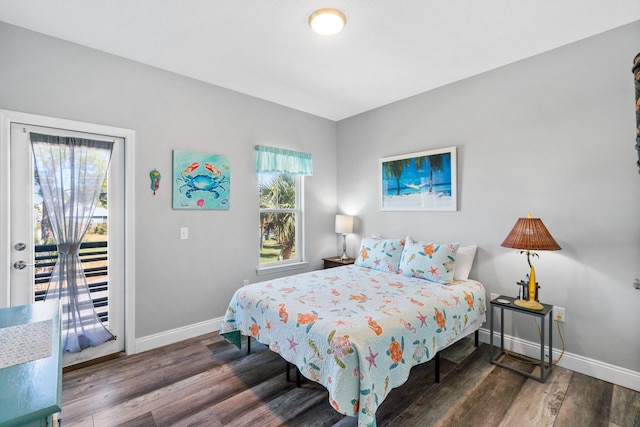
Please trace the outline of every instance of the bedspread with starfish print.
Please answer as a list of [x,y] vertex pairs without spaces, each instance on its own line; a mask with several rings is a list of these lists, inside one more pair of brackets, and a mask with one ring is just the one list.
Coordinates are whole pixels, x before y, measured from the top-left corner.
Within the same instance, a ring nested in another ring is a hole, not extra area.
[[445,284],[350,265],[336,268],[315,271],[248,285],[237,290],[230,303],[219,332],[231,342],[239,344],[240,334],[251,336],[298,367],[304,376],[328,388],[330,403],[335,410],[348,416],[358,416],[358,426],[375,426],[375,412],[390,391],[406,381],[412,366],[428,361],[440,350],[478,328],[485,319],[486,304],[484,286],[475,280],[455,281]]

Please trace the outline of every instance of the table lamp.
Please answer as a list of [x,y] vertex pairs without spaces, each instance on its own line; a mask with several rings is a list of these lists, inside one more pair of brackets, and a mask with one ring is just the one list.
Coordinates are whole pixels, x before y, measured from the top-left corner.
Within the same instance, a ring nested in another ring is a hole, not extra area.
[[539,256],[531,251],[537,250],[560,250],[561,248],[551,235],[543,223],[540,218],[532,218],[530,213],[527,218],[519,218],[511,231],[501,245],[502,247],[520,249],[522,253],[526,253],[528,263],[530,268],[528,288],[528,299],[518,299],[514,301],[515,305],[532,310],[542,310],[543,306],[536,299],[537,284],[535,277],[535,271],[530,259],[531,256]]
[[345,215],[336,215],[335,222],[335,233],[341,233],[343,237],[343,253],[341,257],[342,260],[345,260],[349,258],[346,252],[346,233],[353,233],[353,216]]

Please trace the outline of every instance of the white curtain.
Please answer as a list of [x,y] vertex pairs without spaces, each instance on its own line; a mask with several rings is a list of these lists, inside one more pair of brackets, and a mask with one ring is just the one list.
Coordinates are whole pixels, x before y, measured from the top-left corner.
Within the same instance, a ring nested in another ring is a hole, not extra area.
[[38,179],[42,191],[43,201],[48,213],[58,250],[58,259],[53,271],[46,295],[45,300],[60,299],[63,315],[63,350],[71,352],[79,352],[88,347],[98,345],[115,338],[102,324],[95,311],[84,272],[78,253],[81,242],[90,223],[107,173],[114,143],[78,138],[62,137],[31,133],[30,136]]

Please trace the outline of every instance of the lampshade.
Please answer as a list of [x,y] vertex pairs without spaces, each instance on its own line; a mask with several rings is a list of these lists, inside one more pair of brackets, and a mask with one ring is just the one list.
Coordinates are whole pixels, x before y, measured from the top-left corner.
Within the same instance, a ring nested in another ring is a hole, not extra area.
[[530,214],[528,218],[519,218],[511,231],[500,246],[524,250],[560,250],[561,248],[551,235],[543,223],[540,218],[532,218]]
[[515,305],[531,310],[542,310],[543,306],[538,300],[538,284],[536,280],[535,269],[531,262],[531,256],[538,256],[530,251],[536,250],[560,250],[561,248],[551,235],[542,222],[540,218],[532,218],[530,213],[527,218],[519,218],[509,234],[500,246],[526,251],[527,259],[530,269],[528,284],[523,281],[522,291],[517,300],[513,301]]
[[346,24],[346,17],[341,11],[329,8],[317,10],[310,15],[308,21],[311,28],[317,33],[323,35],[334,35],[341,31]]
[[353,233],[353,216],[345,215],[336,215],[335,222],[335,232],[342,234]]

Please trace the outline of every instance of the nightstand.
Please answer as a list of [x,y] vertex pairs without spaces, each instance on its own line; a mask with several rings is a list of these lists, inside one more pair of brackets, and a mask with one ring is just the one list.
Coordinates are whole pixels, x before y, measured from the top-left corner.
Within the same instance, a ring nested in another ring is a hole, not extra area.
[[[489,315],[490,329],[490,363],[497,365],[541,382],[544,383],[551,372],[553,367],[552,358],[553,347],[552,346],[552,335],[553,305],[543,304],[543,310],[531,310],[518,306],[514,304],[515,298],[501,295],[497,298],[490,301],[490,311]],[[525,315],[536,317],[540,319],[540,365],[540,376],[535,376],[527,372],[522,371],[497,361],[497,359],[505,353],[504,346],[504,310],[511,311]],[[500,309],[500,353],[494,355],[493,345],[494,327],[493,317],[495,309]],[[545,317],[548,317],[548,362],[545,364]],[[500,300],[507,302],[498,302]]]
[[338,256],[338,257],[323,258],[324,264],[324,269],[337,267],[354,264],[355,260],[354,258],[348,258],[344,260],[342,259]]

